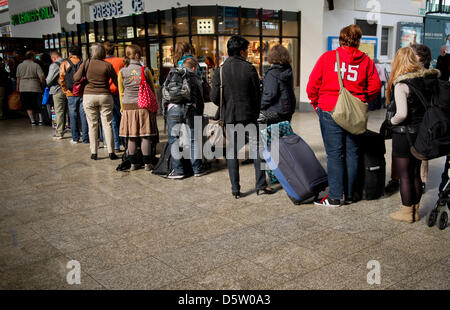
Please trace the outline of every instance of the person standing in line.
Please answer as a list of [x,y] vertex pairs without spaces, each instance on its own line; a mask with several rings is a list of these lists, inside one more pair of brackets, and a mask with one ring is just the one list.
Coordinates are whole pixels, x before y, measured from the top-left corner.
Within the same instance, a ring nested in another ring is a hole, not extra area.
[[[410,46],[414,52],[416,56],[417,61],[422,68],[423,69],[429,69],[430,67],[432,56],[431,51],[426,45],[418,44],[414,44]],[[392,156],[391,173],[391,179],[386,187],[385,191],[389,196],[398,190],[400,185],[400,177],[396,169],[394,158]],[[428,171],[429,165],[428,161],[424,160],[421,164],[420,175],[421,173],[421,184],[422,192],[424,193],[426,189],[426,185],[428,178]]]
[[390,218],[394,220],[407,222],[411,223],[419,221],[419,215],[420,201],[423,193],[420,172],[421,161],[415,158],[410,151],[410,143],[414,143],[417,136],[417,132],[425,113],[425,108],[416,92],[420,92],[427,101],[431,101],[437,87],[439,71],[435,69],[425,69],[419,61],[419,58],[410,46],[399,49],[392,64],[392,72],[388,84],[387,95],[387,99],[391,104],[395,106],[395,113],[393,117],[385,121],[382,126],[380,132],[384,132],[389,128],[392,132],[392,144],[393,162],[400,177],[400,192],[402,204],[401,210],[390,214]]
[[34,126],[37,124],[33,115],[37,114],[39,118],[39,124],[40,126],[44,125],[41,110],[42,91],[45,86],[45,76],[42,69],[35,61],[35,53],[32,51],[28,51],[25,56],[25,60],[17,68],[16,80],[17,86],[17,91],[20,92],[21,100],[25,108],[30,119],[31,125]]
[[[112,80],[110,82],[110,87],[111,93],[113,97],[114,103],[113,115],[112,124],[114,139],[114,146],[115,152],[120,152],[120,145],[126,145],[123,143],[121,143],[121,139],[119,135],[119,129],[121,121],[121,107],[119,97],[119,93],[118,88],[114,84]],[[114,54],[116,46],[110,42],[105,42],[104,44],[106,51],[106,56],[105,61],[112,64],[115,71],[118,76],[120,71],[124,66],[124,58],[115,57]]]
[[50,55],[53,63],[50,66],[48,75],[46,79],[47,86],[50,88],[50,95],[53,97],[54,109],[56,117],[56,125],[55,140],[59,141],[63,139],[65,128],[65,122],[67,110],[67,98],[63,92],[59,83],[60,71],[60,66],[63,61],[61,53],[57,51],[52,51]]
[[370,102],[377,97],[381,89],[381,83],[374,62],[364,53],[359,50],[360,41],[363,33],[358,25],[350,25],[341,29],[339,40],[340,46],[337,50],[325,52],[317,62],[309,78],[307,93],[312,105],[318,114],[324,145],[326,150],[329,186],[329,194],[323,198],[314,201],[316,205],[327,207],[337,207],[354,202],[354,188],[358,173],[359,153],[359,146],[357,142],[357,136],[351,134],[338,125],[334,120],[331,114],[335,107],[340,93],[340,88],[338,76],[337,53],[340,57],[340,72],[345,88],[354,96],[364,102]]
[[[118,77],[118,85],[120,102],[122,114],[122,119],[120,125],[120,136],[124,138],[128,139],[127,151],[131,162],[131,171],[138,169],[136,157],[137,148],[139,143],[143,154],[143,160],[146,172],[152,170],[152,164],[155,163],[156,145],[159,141],[159,135],[156,117],[157,113],[151,112],[146,109],[139,108],[138,104],[139,90],[141,78],[142,67],[140,61],[142,57],[142,49],[136,45],[126,46],[124,62],[125,67],[120,70]],[[151,90],[155,93],[155,87],[153,81],[153,77],[149,69],[145,67],[144,74],[147,82],[150,86]]]
[[[198,63],[193,57],[184,59],[183,68],[173,68],[169,74],[168,79],[164,84],[162,92],[163,96],[162,103],[167,116],[168,130],[168,142],[170,146],[170,150],[174,150],[174,145],[177,141],[178,131],[182,124],[186,124],[189,131],[190,143],[189,148],[191,153],[184,159],[189,159],[194,173],[194,177],[200,177],[207,174],[208,171],[202,161],[201,151],[202,147],[202,140],[197,140],[195,134],[194,121],[196,116],[202,116],[204,109],[204,103],[197,77]],[[168,176],[168,179],[183,179],[186,175],[182,159],[172,153],[171,160],[172,170]],[[185,81],[189,88],[189,97],[177,103],[170,101],[170,93],[182,97],[183,88],[179,83],[177,87],[170,87],[173,80]]]
[[[227,50],[229,57],[224,63],[222,67],[217,69],[214,73],[211,94],[211,99],[214,104],[220,107],[221,100],[223,100],[223,110],[221,114],[221,118],[227,129],[237,125],[249,126],[255,126],[256,130],[255,136],[251,137],[245,136],[246,143],[250,138],[257,147],[256,157],[254,163],[257,195],[266,194],[273,194],[275,191],[268,186],[266,179],[265,171],[261,169],[261,163],[259,133],[257,120],[260,112],[261,104],[260,79],[255,68],[251,63],[247,61],[248,53],[249,41],[238,35],[234,35],[227,41]],[[227,139],[232,139],[231,146],[227,146],[227,165],[232,188],[232,195],[238,200],[241,196],[238,153],[243,145],[239,145],[238,137],[241,133],[231,131],[231,133],[227,130]],[[223,89],[223,98],[220,98],[221,90],[220,92],[221,84]],[[219,71],[223,70],[222,79]]]
[[98,156],[98,117],[100,112],[102,121],[103,131],[105,135],[110,160],[117,160],[118,158],[114,151],[114,140],[112,128],[112,118],[114,103],[110,88],[110,79],[117,86],[118,84],[117,75],[112,65],[104,60],[106,57],[106,51],[103,44],[97,43],[91,45],[91,58],[83,62],[74,76],[74,81],[77,82],[85,75],[87,79],[87,83],[84,89],[83,98],[83,104],[89,128],[90,147],[92,160],[97,160]]
[[59,80],[62,91],[67,97],[72,138],[70,142],[72,144],[76,144],[80,143],[80,132],[78,120],[79,118],[81,122],[82,142],[86,144],[89,143],[89,131],[85,111],[83,107],[83,98],[80,96],[76,96],[72,93],[74,84],[74,76],[81,65],[82,61],[82,54],[80,46],[72,46],[69,51],[69,58],[60,65],[60,76]]
[[449,81],[450,75],[450,53],[447,53],[447,49],[446,46],[442,46],[440,50],[440,55],[437,60],[436,69],[438,69],[441,73],[440,79],[445,81]]
[[296,98],[294,90],[294,82],[291,64],[292,60],[287,49],[282,45],[280,44],[273,47],[268,54],[268,60],[271,65],[266,72],[264,80],[264,86],[261,105],[261,111],[271,111],[276,113],[279,117],[281,121],[291,121],[296,107]]

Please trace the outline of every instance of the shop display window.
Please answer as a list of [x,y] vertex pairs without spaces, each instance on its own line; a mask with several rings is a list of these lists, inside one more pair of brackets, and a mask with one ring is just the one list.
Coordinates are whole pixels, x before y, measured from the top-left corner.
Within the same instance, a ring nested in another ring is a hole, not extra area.
[[244,35],[259,35],[260,33],[259,17],[258,10],[254,9],[242,9],[241,28],[241,33]]
[[104,42],[105,40],[105,31],[103,21],[98,21],[97,24],[97,41],[100,42]]
[[117,39],[120,40],[129,39],[133,39],[134,37],[134,30],[133,19],[132,15],[127,17],[119,18],[116,21],[116,25]]
[[144,38],[145,36],[145,15],[143,14],[138,14],[140,15],[136,15],[136,29],[137,37],[140,38]]
[[177,8],[175,12],[175,16],[174,33],[177,35],[185,35],[189,34],[189,26],[188,13],[188,9],[189,8],[186,7],[182,8]]
[[292,59],[292,67],[294,75],[294,85],[298,86],[299,84],[298,67],[300,62],[299,53],[298,43],[298,39],[292,39],[285,38],[282,42],[283,46],[286,47],[290,54]]
[[196,52],[196,57],[200,65],[202,72],[205,77],[210,82],[212,78],[213,71],[216,66],[216,45],[217,41],[215,36],[195,36],[191,39]]
[[95,33],[94,23],[92,21],[90,24],[89,22],[88,35],[88,43],[94,43],[96,42]]
[[147,13],[148,32],[148,35],[151,36],[157,36],[158,34],[158,19],[157,12]]
[[80,26],[81,39],[81,43],[84,44],[88,43],[86,41],[86,26],[87,25],[83,24],[78,25]]
[[215,26],[216,6],[205,6],[203,7],[192,7],[192,23],[191,27],[193,35],[198,34],[215,34]]
[[60,44],[61,48],[66,48],[67,46],[67,42],[66,35],[67,35],[66,33],[62,33],[60,39]]
[[234,7],[223,7],[219,6],[218,9],[218,31],[219,33],[228,34],[238,34],[239,30],[239,21],[238,8]]
[[161,16],[161,31],[163,36],[168,36],[172,35],[172,11],[170,10],[165,10],[160,12]]
[[279,25],[279,16],[278,11],[272,10],[262,10],[262,25],[263,35],[274,36],[279,36],[280,32]]
[[160,72],[159,59],[160,55],[159,48],[159,44],[157,43],[150,43],[149,48],[150,55],[149,56],[150,61],[150,65],[153,71],[153,76],[155,84],[155,85],[159,85]]
[[162,55],[163,57],[162,62],[162,66],[167,68],[168,67],[170,68],[174,66],[173,61],[173,42],[171,38],[170,38],[163,40],[162,47]]
[[114,40],[114,34],[113,23],[112,19],[108,19],[107,21],[106,19],[106,29],[107,35],[106,37],[107,41],[113,42]]
[[248,50],[248,58],[247,60],[253,64],[257,70],[259,75],[261,75],[260,68],[260,56],[261,50],[260,39],[256,37],[246,37],[246,39],[250,42]]
[[298,36],[298,27],[297,14],[298,13],[294,12],[283,11],[282,14],[282,24],[283,22],[282,28],[282,32],[283,36]]

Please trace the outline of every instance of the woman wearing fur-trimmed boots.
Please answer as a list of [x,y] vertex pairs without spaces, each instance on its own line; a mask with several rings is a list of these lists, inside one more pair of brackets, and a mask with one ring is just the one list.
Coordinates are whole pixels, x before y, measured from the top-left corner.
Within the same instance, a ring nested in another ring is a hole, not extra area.
[[402,203],[402,209],[389,215],[394,220],[412,223],[419,220],[419,210],[422,193],[420,172],[421,162],[410,153],[410,146],[416,139],[418,129],[422,121],[425,111],[424,105],[420,98],[426,102],[430,102],[437,86],[438,81],[439,71],[434,69],[424,69],[419,63],[413,50],[409,46],[399,49],[392,64],[392,71],[388,84],[387,95],[387,99],[395,108],[395,114],[390,120],[386,120],[382,127],[382,130],[390,127],[392,131],[392,142],[393,164],[397,166],[397,171],[400,177],[400,192]]

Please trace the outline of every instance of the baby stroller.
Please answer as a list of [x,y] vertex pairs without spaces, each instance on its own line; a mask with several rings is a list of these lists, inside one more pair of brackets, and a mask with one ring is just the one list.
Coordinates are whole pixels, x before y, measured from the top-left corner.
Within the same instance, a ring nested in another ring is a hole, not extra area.
[[449,173],[450,161],[450,156],[447,156],[446,165],[445,170],[442,176],[442,180],[441,184],[439,188],[439,198],[435,206],[428,215],[427,219],[427,223],[429,227],[433,227],[438,221],[438,227],[441,231],[447,227],[448,219],[448,214],[446,210],[448,206],[450,209],[450,200],[449,196],[450,190],[450,177]]

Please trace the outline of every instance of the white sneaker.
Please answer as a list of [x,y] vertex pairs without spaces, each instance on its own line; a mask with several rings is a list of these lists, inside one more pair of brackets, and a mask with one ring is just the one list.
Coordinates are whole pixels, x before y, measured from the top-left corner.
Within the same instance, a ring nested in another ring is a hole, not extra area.
[[75,144],[79,144],[81,142],[79,141],[70,140],[70,144],[75,145]]
[[318,199],[314,201],[314,204],[318,206],[321,206],[329,208],[333,208],[340,207],[341,205],[341,201],[339,200],[331,199],[327,197],[329,196],[326,196],[322,198],[318,198]]

